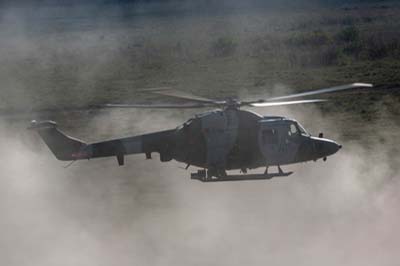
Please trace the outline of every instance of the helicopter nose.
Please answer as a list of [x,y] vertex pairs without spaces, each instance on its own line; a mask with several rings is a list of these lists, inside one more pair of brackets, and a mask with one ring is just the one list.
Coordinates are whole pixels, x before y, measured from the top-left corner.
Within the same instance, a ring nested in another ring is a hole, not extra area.
[[328,140],[324,140],[323,143],[322,148],[322,152],[324,156],[328,156],[334,154],[343,147],[339,144],[334,141]]

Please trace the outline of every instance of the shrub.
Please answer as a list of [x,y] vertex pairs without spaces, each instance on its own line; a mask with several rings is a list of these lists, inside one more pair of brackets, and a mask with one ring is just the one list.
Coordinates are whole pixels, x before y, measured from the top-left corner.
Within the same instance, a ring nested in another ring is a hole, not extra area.
[[399,59],[400,57],[400,40],[397,36],[397,38],[394,38],[390,41],[389,41],[387,46],[389,51],[388,51],[390,56],[395,57],[393,58]]
[[343,48],[343,53],[350,56],[354,56],[354,57],[358,58],[364,47],[363,43],[360,41],[353,41],[355,42],[346,43]]
[[349,16],[344,17],[341,21],[341,24],[344,25],[348,25],[348,26],[352,25],[357,22],[357,19],[355,17]]
[[337,38],[339,41],[348,42],[355,42],[359,41],[359,31],[355,26],[351,26],[345,28],[337,34]]
[[330,66],[340,64],[342,60],[343,56],[342,49],[335,45],[330,45],[325,47],[317,49],[300,52],[298,51],[292,51],[287,54],[287,61],[290,67],[294,67],[298,66],[303,67],[315,67]]
[[375,19],[376,21],[376,18],[368,16],[364,16],[366,17],[362,17],[362,21],[366,23],[370,23],[374,21]]
[[325,45],[329,43],[330,43],[331,39],[329,35],[325,32],[320,30],[316,30],[316,31],[306,33],[293,36],[289,38],[288,43],[289,45],[302,46],[313,46],[315,47]]
[[225,57],[233,55],[235,53],[237,46],[237,44],[233,38],[227,37],[220,37],[212,44],[211,49],[212,52],[214,56],[221,57]]
[[336,65],[340,63],[340,59],[342,58],[342,50],[338,47],[336,45],[332,45],[322,50],[321,54],[320,55],[320,64],[324,66]]
[[389,55],[389,48],[382,38],[379,38],[375,36],[371,36],[373,37],[368,38],[366,42],[366,55],[367,59],[371,60],[375,60],[383,58]]

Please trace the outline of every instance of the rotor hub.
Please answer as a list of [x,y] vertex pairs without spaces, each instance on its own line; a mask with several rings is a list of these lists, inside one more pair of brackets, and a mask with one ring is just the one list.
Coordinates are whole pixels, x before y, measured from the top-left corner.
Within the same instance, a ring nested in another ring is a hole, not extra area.
[[227,99],[224,104],[224,109],[240,109],[241,103],[241,102],[236,99],[230,98],[231,99]]

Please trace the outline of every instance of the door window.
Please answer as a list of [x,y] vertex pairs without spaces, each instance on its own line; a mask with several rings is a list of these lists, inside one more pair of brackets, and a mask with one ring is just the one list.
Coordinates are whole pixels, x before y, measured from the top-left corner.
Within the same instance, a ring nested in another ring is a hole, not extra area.
[[278,132],[274,129],[264,129],[262,133],[262,139],[264,144],[278,144]]

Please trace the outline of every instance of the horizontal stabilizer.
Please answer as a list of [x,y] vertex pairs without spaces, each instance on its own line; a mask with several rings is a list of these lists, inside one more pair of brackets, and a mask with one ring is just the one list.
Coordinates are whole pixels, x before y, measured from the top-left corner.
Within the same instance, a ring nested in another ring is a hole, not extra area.
[[39,122],[35,120],[33,120],[32,119],[31,124],[28,128],[29,129],[36,129],[51,128],[55,128],[57,125],[57,123],[53,121],[49,120],[41,121]]

